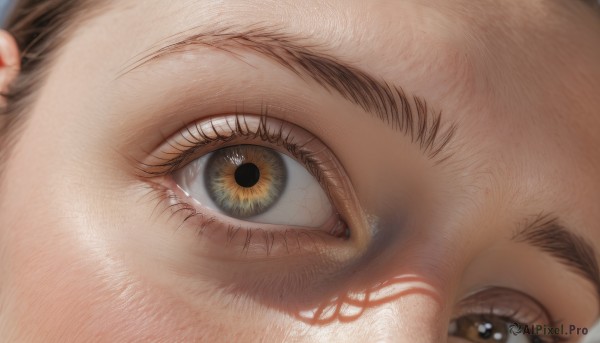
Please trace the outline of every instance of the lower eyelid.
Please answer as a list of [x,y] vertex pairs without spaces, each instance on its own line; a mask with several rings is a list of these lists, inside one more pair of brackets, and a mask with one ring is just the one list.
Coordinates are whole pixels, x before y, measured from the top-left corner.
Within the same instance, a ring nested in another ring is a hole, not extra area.
[[[177,254],[169,254],[166,258],[166,264],[170,271],[193,289],[204,287],[209,283],[215,292],[226,294],[235,299],[251,301],[269,307],[274,304],[281,305],[285,300],[285,312],[308,306],[316,306],[323,301],[323,297],[330,294],[347,281],[358,256],[357,244],[334,237],[324,232],[295,228],[286,232],[281,230],[269,237],[268,243],[264,232],[257,229],[250,230],[242,228],[232,240],[226,228],[215,220],[211,223],[202,223],[211,219],[209,213],[188,218],[189,213],[177,195],[163,184],[164,180],[155,180],[159,182],[149,184],[152,190],[143,194],[142,203],[146,203],[149,212],[154,210],[154,223],[172,223],[167,230],[173,233],[160,236],[170,240],[171,246],[177,250]],[[320,292],[309,291],[320,288]],[[165,228],[156,228],[162,232]]]
[[346,227],[337,215],[333,216],[320,228],[305,228],[289,226],[243,222],[220,214],[200,206],[194,206],[189,203],[194,200],[185,196],[170,177],[162,177],[154,187],[162,204],[165,209],[164,213],[182,222],[179,228],[189,230],[198,236],[198,247],[202,246],[202,254],[208,255],[212,258],[230,259],[241,258],[245,261],[260,260],[271,257],[322,255],[330,259],[347,258],[353,254],[348,254],[352,247],[352,243],[343,238]]

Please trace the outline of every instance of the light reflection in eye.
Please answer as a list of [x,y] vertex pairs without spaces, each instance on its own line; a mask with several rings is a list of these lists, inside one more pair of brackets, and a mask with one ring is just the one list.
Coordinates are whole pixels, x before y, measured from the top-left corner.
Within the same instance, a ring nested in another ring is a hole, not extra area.
[[529,337],[523,334],[518,333],[514,334],[509,331],[510,322],[498,316],[488,316],[473,314],[460,317],[451,323],[449,331],[450,336],[460,337],[466,340],[467,342],[480,343],[494,342],[499,343],[528,343],[532,342],[543,343],[542,339],[536,336]]
[[202,205],[232,217],[260,223],[313,227],[323,226],[334,214],[332,206],[326,194],[315,178],[300,164],[286,155],[265,147],[254,145],[238,145],[221,149],[203,156],[190,163],[174,174],[175,181],[186,194]]

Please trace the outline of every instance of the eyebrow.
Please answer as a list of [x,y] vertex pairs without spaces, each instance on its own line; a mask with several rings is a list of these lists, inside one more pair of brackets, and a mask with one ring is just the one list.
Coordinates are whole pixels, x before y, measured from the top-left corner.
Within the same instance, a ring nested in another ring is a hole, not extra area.
[[600,272],[595,252],[591,245],[587,243],[585,239],[575,234],[560,224],[557,218],[542,214],[538,216],[535,220],[525,227],[516,232],[511,239],[514,241],[527,243],[536,247],[544,252],[549,254],[565,265],[573,271],[591,282],[595,288],[597,295],[600,301]]
[[143,54],[140,58],[126,67],[119,77],[150,63],[169,55],[186,52],[193,47],[210,47],[229,53],[236,57],[241,58],[237,51],[244,50],[256,53],[273,61],[291,71],[302,79],[306,76],[315,81],[326,90],[335,92],[385,123],[393,129],[402,132],[409,137],[412,143],[416,143],[427,157],[439,164],[450,156],[441,154],[444,149],[450,142],[456,131],[456,124],[442,125],[442,111],[433,111],[424,98],[417,96],[408,96],[401,87],[375,77],[338,58],[323,52],[326,48],[321,44],[316,44],[307,38],[289,34],[283,30],[270,26],[266,27],[226,27],[204,32],[185,35],[181,34],[170,37],[173,41]]

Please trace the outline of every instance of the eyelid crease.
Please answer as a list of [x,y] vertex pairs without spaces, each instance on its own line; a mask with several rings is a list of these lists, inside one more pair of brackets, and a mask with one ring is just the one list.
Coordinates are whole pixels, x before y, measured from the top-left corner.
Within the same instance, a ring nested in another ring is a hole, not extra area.
[[246,28],[229,26],[189,35],[180,40],[180,34],[170,37],[173,41],[158,49],[150,52],[124,68],[119,77],[139,68],[144,65],[170,55],[184,52],[195,46],[214,48],[231,54],[235,57],[241,59],[235,50],[246,49],[266,57],[288,69],[301,78],[306,74],[326,89],[335,91],[367,112],[373,113],[376,117],[396,130],[404,133],[431,159],[438,158],[436,164],[444,161],[451,156],[439,156],[452,139],[457,129],[456,124],[442,125],[442,112],[434,112],[424,99],[417,96],[408,97],[402,88],[380,80],[353,66],[316,50],[317,45],[309,42],[308,38],[291,35],[271,25],[257,24]]

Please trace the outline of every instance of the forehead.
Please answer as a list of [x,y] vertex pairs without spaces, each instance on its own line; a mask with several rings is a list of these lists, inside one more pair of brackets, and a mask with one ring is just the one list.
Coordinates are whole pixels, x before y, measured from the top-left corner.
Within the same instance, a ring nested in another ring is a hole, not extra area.
[[[415,91],[426,87],[429,95],[447,95],[448,88],[488,86],[488,91],[497,93],[508,90],[490,90],[492,81],[518,76],[522,79],[540,82],[539,77],[542,73],[551,74],[557,65],[592,65],[598,53],[594,46],[600,35],[600,17],[581,1],[539,0],[526,1],[510,0],[499,1],[485,0],[475,2],[464,0],[377,0],[373,1],[341,0],[324,2],[311,0],[301,2],[268,0],[205,1],[151,2],[120,1],[112,6],[105,19],[116,29],[120,27],[120,37],[112,36],[113,44],[127,44],[126,54],[143,51],[178,33],[207,30],[217,27],[272,27],[288,33],[310,38],[349,62],[380,75],[390,75],[395,79],[406,80]],[[426,72],[429,79],[437,78],[446,81],[433,88],[421,75]]]

